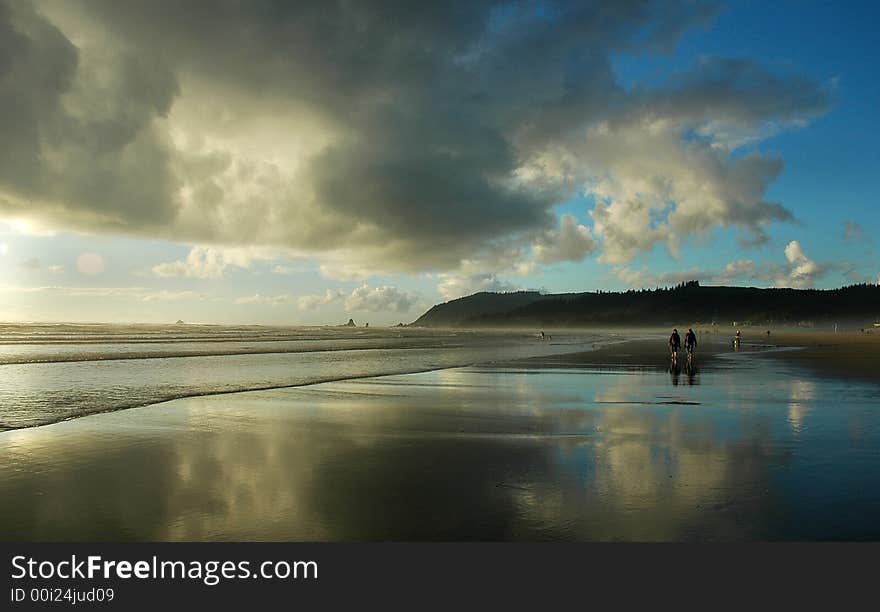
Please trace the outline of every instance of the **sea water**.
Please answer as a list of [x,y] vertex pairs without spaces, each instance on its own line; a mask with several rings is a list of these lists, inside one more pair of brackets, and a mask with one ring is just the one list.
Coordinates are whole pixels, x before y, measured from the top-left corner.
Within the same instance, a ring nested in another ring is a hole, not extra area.
[[0,326],[0,431],[46,424],[90,414],[152,404],[175,398],[302,385],[318,382],[422,371],[522,357],[588,350],[600,337],[590,333],[557,335],[552,341],[539,339],[536,332],[473,332],[402,328],[290,327],[181,325],[159,326],[133,325],[6,325]]

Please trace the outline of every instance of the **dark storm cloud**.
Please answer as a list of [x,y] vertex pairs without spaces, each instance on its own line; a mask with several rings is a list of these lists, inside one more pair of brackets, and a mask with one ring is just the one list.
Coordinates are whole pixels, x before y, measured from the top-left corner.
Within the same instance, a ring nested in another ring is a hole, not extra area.
[[152,121],[168,112],[177,89],[174,75],[156,58],[144,53],[94,57],[74,46],[62,32],[25,2],[4,2],[0,4],[0,125],[4,138],[0,153],[0,180],[6,209],[25,215],[40,207],[64,223],[66,217],[88,226],[139,231],[145,226],[172,223],[175,210],[173,195],[176,185],[162,135],[153,129]]
[[[227,245],[271,245],[315,253],[344,250],[353,261],[367,260],[388,270],[450,269],[496,241],[543,242],[557,224],[552,208],[580,188],[600,190],[594,233],[612,260],[624,260],[662,240],[666,226],[685,233],[729,224],[758,234],[765,223],[790,218],[788,209],[762,201],[765,188],[781,169],[781,161],[759,157],[731,161],[719,147],[751,137],[768,123],[791,124],[824,110],[828,98],[819,86],[800,77],[772,75],[752,62],[708,59],[656,90],[624,90],[611,70],[610,55],[670,50],[684,30],[708,23],[716,10],[711,4],[690,2],[465,2],[461,3],[112,0],[37,4],[0,0],[0,119],[8,144],[0,154],[0,211],[63,226]],[[644,228],[628,194],[639,169],[620,160],[662,156],[668,165],[655,168],[657,184],[708,182],[713,204],[700,207],[683,188],[671,190],[682,205],[663,211],[665,226]],[[686,137],[698,132],[707,144],[701,149]]]

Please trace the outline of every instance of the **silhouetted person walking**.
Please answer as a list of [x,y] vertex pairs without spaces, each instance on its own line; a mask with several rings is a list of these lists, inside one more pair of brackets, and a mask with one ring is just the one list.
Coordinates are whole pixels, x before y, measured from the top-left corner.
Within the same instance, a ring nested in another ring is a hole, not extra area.
[[687,351],[689,358],[692,354],[697,344],[697,339],[695,333],[690,327],[686,334],[685,339],[685,347]]
[[677,354],[680,349],[681,345],[681,339],[676,327],[672,333],[668,341],[670,348],[673,362],[677,362]]

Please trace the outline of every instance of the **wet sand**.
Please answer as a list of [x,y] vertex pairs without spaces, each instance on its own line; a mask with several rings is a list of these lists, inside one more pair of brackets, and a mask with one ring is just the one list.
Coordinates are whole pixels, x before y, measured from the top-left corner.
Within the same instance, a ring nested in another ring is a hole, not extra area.
[[729,352],[702,342],[697,368],[688,375],[667,371],[664,345],[618,344],[575,359],[579,364],[522,363],[512,366],[473,367],[314,385],[300,388],[192,398],[0,434],[0,540],[636,540],[641,541],[880,540],[880,408],[875,385],[817,377],[797,363]]
[[772,333],[769,337],[765,334],[748,332],[746,341],[778,347],[797,347],[798,350],[768,353],[773,359],[782,359],[810,369],[819,376],[829,376],[875,383],[880,383],[880,333],[839,332],[841,333],[785,331],[780,333]]
[[[733,333],[699,333],[695,361],[700,366],[718,366],[717,356],[738,352],[747,353],[757,357],[778,360],[809,369],[817,376],[854,380],[880,385],[880,332],[875,333],[786,330],[773,332],[768,336],[765,329],[745,329],[743,333],[739,349],[733,347]],[[667,330],[643,330],[621,334],[609,344],[589,352],[533,358],[521,361],[534,365],[609,368],[640,368],[668,370],[670,365],[670,356],[666,343]],[[685,351],[679,353],[680,365],[685,363]]]
[[[641,331],[613,336],[607,344],[596,344],[594,350],[590,351],[558,355],[543,356],[520,360],[515,362],[534,366],[541,365],[549,367],[590,367],[610,369],[625,369],[638,368],[667,370],[671,362],[671,356],[664,333],[660,332]],[[693,362],[701,367],[715,363],[717,355],[734,352],[730,340],[719,335],[698,336],[698,343]],[[678,355],[679,366],[684,366],[686,362],[686,353],[683,348]]]

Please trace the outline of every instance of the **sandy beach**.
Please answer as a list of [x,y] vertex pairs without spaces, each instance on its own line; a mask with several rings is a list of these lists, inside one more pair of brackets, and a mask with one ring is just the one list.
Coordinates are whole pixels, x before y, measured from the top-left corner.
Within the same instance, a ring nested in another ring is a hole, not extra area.
[[800,350],[770,353],[773,358],[781,359],[807,367],[820,376],[831,376],[876,383],[880,381],[880,333],[863,333],[850,331],[842,333],[785,331],[763,338],[758,334],[749,333],[747,342],[764,342],[772,346],[789,347],[796,347]]
[[427,372],[316,384],[297,388],[187,398],[0,434],[0,540],[635,540],[640,541],[859,540],[880,538],[880,420],[876,384],[830,376],[835,370],[811,368],[831,350],[866,365],[876,353],[875,339],[773,336],[772,349],[789,342],[810,343],[810,351],[774,351],[746,336],[744,352],[733,352],[725,338],[701,338],[695,369],[691,374],[670,372],[663,337],[625,342],[623,336],[594,351]]
[[[812,331],[785,329],[774,331],[768,336],[765,328],[744,328],[739,352],[749,353],[762,358],[771,358],[810,369],[815,375],[856,380],[880,384],[880,333]],[[669,352],[664,339],[668,331],[655,329],[624,332],[607,344],[587,352],[531,358],[528,362],[559,366],[626,367],[664,369],[669,367]],[[697,326],[698,335],[697,360],[701,365],[715,364],[716,356],[735,352],[732,342],[734,330],[710,333]],[[633,336],[640,339],[625,339]]]

